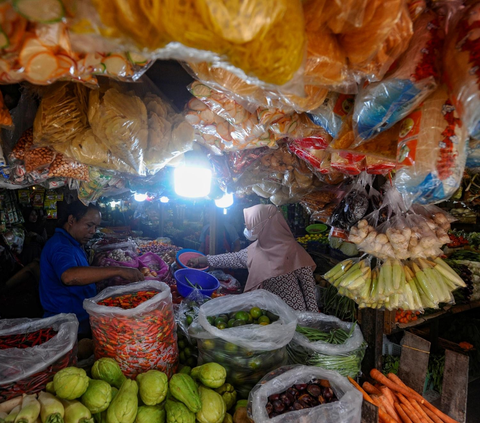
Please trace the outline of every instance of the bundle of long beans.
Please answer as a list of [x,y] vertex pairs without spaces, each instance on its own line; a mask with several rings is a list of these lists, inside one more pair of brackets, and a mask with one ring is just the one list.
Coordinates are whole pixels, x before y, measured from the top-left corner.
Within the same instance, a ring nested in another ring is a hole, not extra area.
[[346,342],[350,337],[353,333],[356,324],[354,323],[352,326],[350,331],[348,332],[340,328],[331,329],[330,331],[323,331],[319,329],[301,326],[297,325],[296,331],[302,334],[307,337],[310,342],[314,342],[321,341],[326,342],[332,344],[342,344]]

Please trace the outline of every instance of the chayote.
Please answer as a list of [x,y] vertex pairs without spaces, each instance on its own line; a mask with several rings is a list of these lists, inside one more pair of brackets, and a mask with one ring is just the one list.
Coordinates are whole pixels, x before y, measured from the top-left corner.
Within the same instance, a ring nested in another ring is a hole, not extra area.
[[230,383],[226,383],[219,388],[215,389],[216,392],[220,394],[225,402],[227,411],[228,410],[230,410],[236,402],[237,394],[233,385],[229,384]]
[[140,397],[144,404],[152,406],[159,404],[165,400],[168,390],[168,378],[166,374],[157,370],[150,370],[137,376],[136,380],[139,386],[139,391]]
[[137,414],[138,404],[138,387],[136,382],[127,378],[121,386],[117,394],[111,403],[107,410],[107,423],[133,423]]
[[198,412],[202,406],[198,392],[198,389],[193,379],[187,374],[177,373],[172,376],[169,383],[170,392],[173,397],[186,405],[190,411],[194,413]]
[[183,403],[169,400],[167,400],[165,404],[166,416],[166,423],[195,423],[195,414],[188,409]]
[[233,418],[230,414],[226,413],[224,418],[223,423],[235,423],[233,422]]
[[81,402],[89,409],[92,414],[100,413],[107,409],[112,399],[112,388],[106,381],[91,379],[87,391],[83,394],[81,398]]
[[123,374],[118,364],[114,359],[105,357],[94,362],[91,370],[92,378],[106,381],[107,383],[119,389],[126,378]]
[[199,388],[200,399],[201,397],[202,408],[196,415],[198,422],[203,423],[222,423],[225,417],[226,411],[226,406],[224,401],[221,395],[211,389],[201,386]]
[[73,400],[82,396],[88,388],[89,380],[84,369],[73,367],[67,367],[56,373],[53,380],[54,384],[54,390],[57,396],[57,397],[68,400]]
[[217,363],[211,362],[196,367],[191,370],[191,375],[194,379],[198,379],[203,385],[209,388],[218,388],[222,386],[225,382],[226,377],[227,373],[224,367]]
[[137,414],[135,421],[135,423],[165,423],[166,417],[166,413],[164,407],[156,405],[157,406],[139,406]]

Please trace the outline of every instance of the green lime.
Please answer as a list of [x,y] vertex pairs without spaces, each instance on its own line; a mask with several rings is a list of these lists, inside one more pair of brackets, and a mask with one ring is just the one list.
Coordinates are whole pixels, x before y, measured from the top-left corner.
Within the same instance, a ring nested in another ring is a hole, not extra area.
[[208,316],[207,319],[208,322],[212,325],[216,324],[215,323],[215,316]]
[[251,359],[250,359],[248,363],[248,367],[253,370],[257,370],[261,367],[263,363],[261,358],[259,357],[255,357]]
[[266,324],[270,324],[270,320],[268,316],[262,316],[258,319],[258,323],[260,324],[264,323]]
[[280,319],[279,318],[277,315],[276,315],[268,311],[266,315],[269,317],[270,321],[270,322],[274,322]]
[[223,321],[219,321],[216,325],[217,329],[218,329],[222,330],[227,328],[227,324]]
[[190,357],[186,360],[186,364],[191,367],[192,367],[192,368],[197,366],[197,359],[194,357]]
[[258,319],[262,314],[262,313],[261,309],[257,307],[253,307],[250,311],[251,316],[255,319]]
[[186,320],[187,325],[188,325],[192,324],[193,320],[193,317],[189,315],[187,315]]
[[184,363],[186,358],[184,353],[182,350],[179,355],[180,361],[182,363]]
[[192,356],[192,352],[190,348],[188,347],[186,348],[185,348],[183,352],[184,352],[185,358],[187,358],[187,359]]
[[225,351],[232,353],[234,353],[238,351],[238,349],[237,345],[233,344],[234,343],[227,342],[224,347]]
[[252,324],[254,319],[253,318],[251,314],[249,312],[248,314],[248,323],[251,324]]
[[237,327],[245,325],[247,322],[243,320],[235,320],[233,324],[233,327]]
[[234,326],[235,319],[230,319],[228,322],[227,326],[230,328]]
[[229,314],[229,318],[231,319],[235,319],[235,316],[236,312],[233,312]]
[[246,322],[248,322],[249,318],[249,316],[248,312],[244,311],[240,311],[235,314],[235,319],[238,320],[242,320]]
[[224,320],[223,318],[217,318],[215,321],[215,326],[217,326],[217,328],[220,323],[224,323],[226,324],[228,320]]
[[223,319],[226,323],[229,320],[229,316],[226,314],[220,314],[218,317],[218,319]]
[[263,308],[261,311],[263,316],[267,315],[267,310],[263,310]]
[[213,350],[215,347],[215,341],[212,339],[207,339],[202,342],[201,343],[200,347],[206,350]]
[[186,344],[184,340],[180,340],[179,342],[178,340],[178,346],[180,350],[183,350],[186,346]]
[[261,325],[265,326],[270,324],[266,322],[265,322],[261,322],[257,324]]

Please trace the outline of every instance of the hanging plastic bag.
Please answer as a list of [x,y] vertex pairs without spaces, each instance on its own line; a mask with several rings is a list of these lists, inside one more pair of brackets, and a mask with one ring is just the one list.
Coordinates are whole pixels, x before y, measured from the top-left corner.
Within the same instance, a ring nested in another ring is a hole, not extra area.
[[24,155],[24,161],[26,172],[30,173],[35,170],[39,170],[48,166],[54,161],[55,156],[55,152],[51,149],[47,147],[41,147],[39,148],[34,148],[26,151]]
[[12,150],[12,155],[13,159],[22,160],[22,162],[25,158],[25,153],[31,149],[33,145],[33,127],[23,132],[15,145]]
[[409,49],[400,57],[396,69],[381,81],[372,83],[365,86],[356,97],[353,117],[356,140],[355,146],[371,138],[380,132],[386,130],[401,119],[405,117],[436,89],[440,74],[440,60],[444,37],[436,12],[430,11],[421,15],[414,25],[414,35],[410,43]]
[[0,127],[10,129],[12,128],[13,124],[12,118],[10,114],[9,110],[6,106],[4,100],[3,95],[0,91]]
[[475,139],[480,139],[480,83],[478,71],[479,61],[477,53],[480,42],[476,35],[480,17],[480,3],[474,2],[463,8],[459,8],[449,25],[445,43],[445,48],[443,59],[444,75],[451,99],[457,110],[460,118],[466,127],[469,135]]
[[329,92],[325,100],[322,105],[308,114],[309,118],[316,124],[324,128],[332,137],[336,137],[342,125],[344,119],[352,109],[354,102],[354,96],[333,92]]
[[[216,362],[223,365],[227,371],[227,381],[235,386],[241,387],[240,394],[245,397],[249,390],[268,372],[286,363],[286,346],[291,340],[294,334],[296,325],[296,317],[294,312],[277,296],[267,291],[260,289],[255,291],[234,296],[218,297],[202,305],[197,318],[189,329],[190,336],[197,339],[199,352],[199,363]],[[229,328],[221,330],[209,323],[208,317],[240,311],[248,311],[253,307],[257,307],[278,316],[278,320],[266,326],[258,325],[248,325]]]
[[467,138],[465,125],[458,119],[455,108],[451,103],[444,87],[440,87],[437,91],[424,102],[422,106],[400,122],[401,128],[399,149],[400,155],[399,164],[405,166],[396,173],[394,181],[395,186],[402,194],[408,204],[415,202],[425,204],[434,203],[446,200],[452,196],[460,185],[466,161],[466,144]]
[[326,370],[336,371],[343,376],[349,376],[353,378],[358,376],[366,347],[362,333],[358,324],[353,323],[343,322],[338,318],[320,313],[301,312],[297,313],[297,326],[316,329],[326,333],[330,333],[335,330],[342,330],[349,336],[342,344],[333,344],[326,341],[311,341],[303,334],[297,330],[292,340],[287,347],[289,358],[292,364],[302,364],[320,367]]
[[279,394],[296,385],[309,383],[313,380],[328,380],[332,390],[339,401],[301,410],[289,411],[279,416],[275,417],[275,421],[283,423],[292,423],[296,422],[311,423],[323,422],[328,423],[359,423],[361,419],[362,395],[346,378],[333,371],[311,366],[287,366],[278,369],[265,376],[255,387],[249,395],[250,418],[257,423],[267,423],[271,421],[265,407],[271,395]]
[[9,343],[8,348],[4,345],[0,350],[0,398],[2,402],[21,395],[27,392],[31,394],[44,390],[48,382],[52,381],[55,374],[63,368],[76,365],[77,359],[76,349],[77,343],[78,320],[74,314],[60,314],[52,317],[41,319],[0,319],[0,340],[4,343]]
[[67,158],[62,154],[58,153],[49,168],[48,177],[63,177],[75,179],[83,181],[89,181],[89,170],[88,166],[83,164]]
[[169,287],[165,283],[156,281],[147,281],[134,283],[124,286],[107,288],[95,297],[84,300],[83,306],[90,316],[95,354],[95,358],[108,357],[116,359],[126,377],[135,378],[137,374],[153,369],[162,371],[170,377],[176,370],[178,363],[178,350],[171,292]]

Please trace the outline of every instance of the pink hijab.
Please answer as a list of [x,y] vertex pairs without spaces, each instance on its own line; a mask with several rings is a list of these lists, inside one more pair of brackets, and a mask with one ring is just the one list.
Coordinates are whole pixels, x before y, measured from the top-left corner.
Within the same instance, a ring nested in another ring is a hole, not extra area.
[[245,223],[248,230],[258,237],[256,241],[248,247],[247,263],[249,274],[245,291],[250,291],[259,288],[261,283],[267,279],[289,273],[303,267],[311,267],[313,271],[316,266],[309,254],[298,244],[281,212],[274,205],[257,205],[244,210]]

